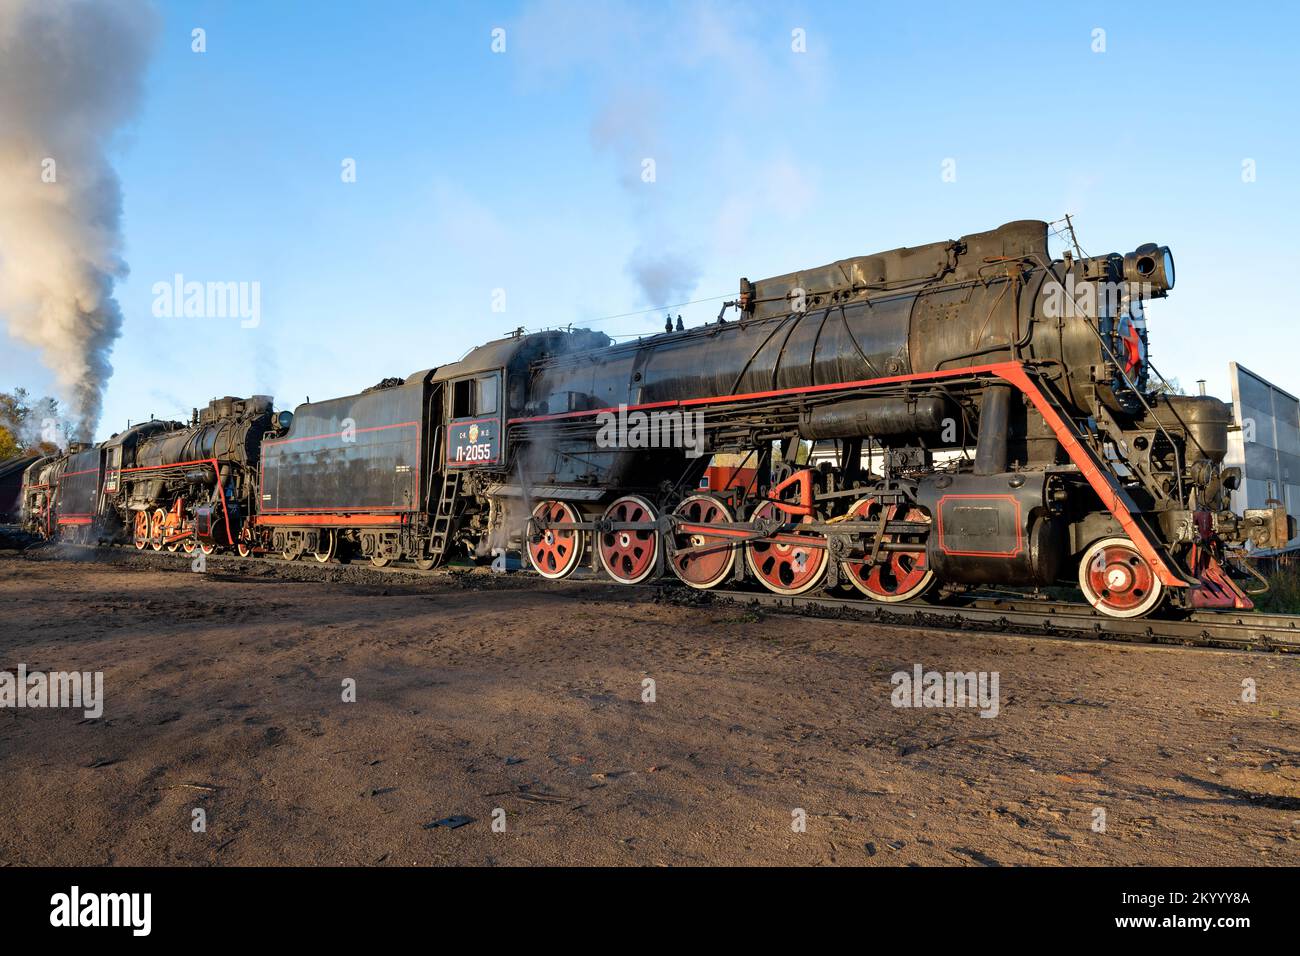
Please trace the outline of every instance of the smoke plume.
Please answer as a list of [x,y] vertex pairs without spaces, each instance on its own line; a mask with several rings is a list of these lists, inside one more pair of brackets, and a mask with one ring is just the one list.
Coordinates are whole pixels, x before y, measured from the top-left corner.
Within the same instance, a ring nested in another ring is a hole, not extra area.
[[654,249],[641,245],[633,251],[627,266],[629,272],[637,282],[647,303],[654,305],[671,305],[686,301],[699,282],[701,271],[693,256],[674,251],[670,248]]
[[617,88],[611,93],[605,106],[593,119],[590,132],[595,150],[608,153],[614,158],[621,187],[632,202],[632,220],[638,239],[626,262],[626,271],[637,283],[645,304],[652,306],[668,306],[688,300],[701,276],[696,254],[685,247],[671,221],[674,191],[667,179],[659,180],[659,166],[671,167],[671,153],[658,121],[660,104],[647,89]]
[[128,273],[122,254],[120,182],[107,157],[112,137],[135,112],[155,28],[154,11],[145,0],[0,0],[0,312],[12,337],[39,350],[71,412],[79,439],[93,439],[111,366],[108,357],[121,328],[122,314],[113,294],[115,282]]

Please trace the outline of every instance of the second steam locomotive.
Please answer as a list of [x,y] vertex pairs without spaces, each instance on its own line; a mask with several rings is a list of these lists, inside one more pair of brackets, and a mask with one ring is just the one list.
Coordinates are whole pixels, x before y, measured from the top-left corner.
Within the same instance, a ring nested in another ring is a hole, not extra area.
[[954,240],[853,258],[741,286],[716,322],[618,344],[592,330],[521,333],[476,348],[460,361],[275,415],[267,398],[217,400],[189,423],[147,422],[90,449],[32,464],[25,477],[26,522],[41,534],[155,547],[225,547],[327,561],[346,552],[382,565],[405,559],[426,570],[454,556],[486,558],[517,549],[539,575],[560,579],[585,566],[627,585],[670,574],[696,589],[751,581],[781,595],[845,588],[885,604],[971,587],[1077,585],[1094,608],[1116,617],[1138,617],[1163,606],[1240,609],[1252,607],[1238,557],[1247,546],[1275,549],[1294,537],[1294,522],[1280,506],[1234,514],[1227,504],[1241,473],[1223,464],[1231,415],[1218,398],[1171,394],[1150,365],[1143,303],[1174,288],[1174,265],[1168,247],[1145,245],[1126,255],[1049,257],[1046,222],[1024,221]]

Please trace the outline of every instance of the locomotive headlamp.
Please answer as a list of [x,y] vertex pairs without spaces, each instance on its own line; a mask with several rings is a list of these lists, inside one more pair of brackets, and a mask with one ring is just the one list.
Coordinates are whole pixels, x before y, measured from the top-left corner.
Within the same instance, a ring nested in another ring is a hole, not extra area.
[[1144,294],[1148,293],[1153,297],[1163,297],[1174,286],[1175,280],[1174,262],[1171,252],[1167,246],[1158,246],[1149,243],[1124,256],[1124,278],[1126,282],[1142,286]]

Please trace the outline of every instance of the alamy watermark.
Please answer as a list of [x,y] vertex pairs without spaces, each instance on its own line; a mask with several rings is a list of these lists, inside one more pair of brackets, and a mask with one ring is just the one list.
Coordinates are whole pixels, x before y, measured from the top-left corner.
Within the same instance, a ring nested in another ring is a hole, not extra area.
[[1152,296],[1152,284],[1144,282],[1117,282],[1082,280],[1076,282],[1073,273],[1067,273],[1063,284],[1059,282],[1050,282],[1043,292],[1043,315],[1047,318],[1092,318],[1118,315],[1126,301],[1131,314],[1141,316],[1142,303]]
[[202,282],[185,280],[182,274],[178,273],[170,280],[155,282],[151,288],[153,296],[152,314],[158,318],[239,318],[241,328],[257,328],[261,320],[261,290],[259,281]]
[[617,411],[602,411],[595,416],[599,427],[595,442],[599,448],[635,449],[640,448],[684,448],[688,458],[699,458],[704,452],[704,421],[702,412],[675,410],[668,411],[660,410],[650,411],[630,410],[626,404],[619,404]]
[[82,709],[85,718],[96,719],[103,715],[103,672],[28,672],[26,664],[18,664],[16,672],[0,671],[0,708],[65,708]]
[[150,936],[152,894],[147,892],[113,893],[82,892],[78,885],[73,885],[68,893],[56,893],[51,898],[50,926],[58,928],[97,927],[118,927],[131,929],[134,937]]
[[995,718],[999,711],[999,672],[950,672],[924,671],[920,663],[914,665],[912,671],[897,671],[890,678],[894,688],[891,694],[891,705],[900,708],[979,708],[981,718]]

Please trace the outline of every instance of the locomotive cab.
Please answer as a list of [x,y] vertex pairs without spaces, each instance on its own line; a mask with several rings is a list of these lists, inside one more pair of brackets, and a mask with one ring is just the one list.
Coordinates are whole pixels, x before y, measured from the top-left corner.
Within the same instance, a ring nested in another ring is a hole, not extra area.
[[446,467],[458,469],[496,465],[500,461],[502,446],[502,382],[506,370],[497,369],[460,377],[449,381],[446,390],[447,436],[445,452]]

